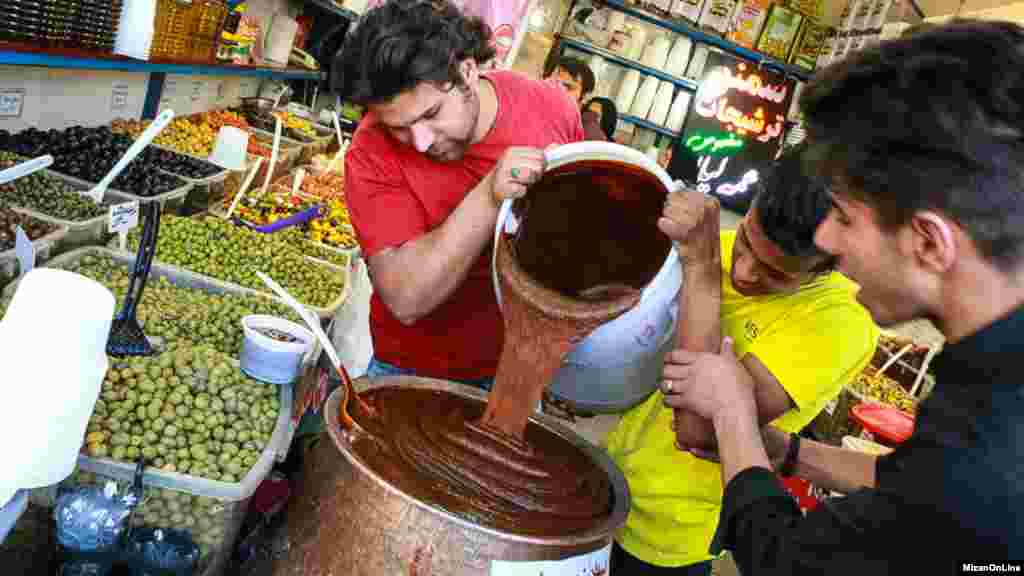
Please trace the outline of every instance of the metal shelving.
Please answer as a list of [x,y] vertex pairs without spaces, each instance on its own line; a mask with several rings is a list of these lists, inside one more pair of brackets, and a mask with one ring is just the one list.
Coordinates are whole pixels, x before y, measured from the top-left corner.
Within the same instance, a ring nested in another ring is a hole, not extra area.
[[57,68],[89,70],[109,70],[133,72],[220,76],[250,76],[268,78],[311,80],[319,80],[323,78],[323,72],[297,68],[282,68],[247,66],[224,64],[197,64],[178,62],[154,61],[144,61],[111,55],[90,55],[80,52],[55,50],[45,51],[21,51],[20,50],[0,50],[0,65],[39,66]]
[[724,51],[753,62],[776,70],[804,81],[810,79],[810,74],[806,71],[779,61],[753,50],[738,45],[722,38],[696,30],[686,25],[662,19],[655,15],[628,5],[621,0],[604,0],[604,4],[610,8],[635,18],[688,37],[697,42],[718,48]]
[[619,119],[624,122],[648,129],[672,139],[679,138],[680,134],[641,118],[635,116],[620,114]]
[[596,55],[623,67],[639,71],[644,74],[657,77],[661,80],[670,82],[681,88],[691,92],[696,92],[699,84],[695,81],[674,76],[657,69],[649,67],[633,60],[626,58],[605,49],[600,48],[586,42],[562,36],[559,40],[565,47]]

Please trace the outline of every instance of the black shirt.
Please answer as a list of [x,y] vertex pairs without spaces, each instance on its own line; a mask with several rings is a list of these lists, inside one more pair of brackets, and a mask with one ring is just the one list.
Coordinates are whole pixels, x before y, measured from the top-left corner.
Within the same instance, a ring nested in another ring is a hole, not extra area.
[[937,383],[932,395],[919,406],[913,437],[889,455],[877,458],[876,488],[828,500],[805,517],[769,470],[753,467],[738,474],[726,487],[719,527],[712,545],[712,554],[728,548],[744,575],[854,574],[860,576],[883,574],[954,574],[963,563],[984,564],[1024,560],[1024,375],[1019,367],[1024,363],[1024,308],[957,343],[948,345],[934,362]]

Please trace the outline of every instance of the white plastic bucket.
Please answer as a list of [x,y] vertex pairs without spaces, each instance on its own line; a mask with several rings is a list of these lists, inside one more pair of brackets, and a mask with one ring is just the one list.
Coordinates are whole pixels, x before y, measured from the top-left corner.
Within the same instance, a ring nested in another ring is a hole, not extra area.
[[[557,396],[592,411],[613,412],[627,409],[645,398],[656,388],[662,360],[668,341],[675,329],[677,298],[682,281],[682,269],[676,250],[672,248],[658,272],[642,292],[640,302],[630,311],[596,329],[569,354],[551,386],[551,391]],[[545,152],[548,170],[572,163],[590,160],[613,161],[637,167],[656,176],[668,191],[674,190],[674,184],[669,175],[651,158],[631,148],[608,142],[581,142],[558,147]],[[495,229],[494,241],[496,246],[502,233],[513,234],[519,226],[512,211],[513,201],[505,201],[501,207]],[[495,253],[492,263],[492,278],[499,306],[502,300]],[[600,385],[588,386],[587,381],[600,382]]]
[[[283,385],[293,383],[300,375],[304,356],[312,349],[315,336],[308,330],[295,323],[277,317],[265,315],[248,315],[241,320],[245,337],[240,362],[242,371],[251,377],[269,383]],[[297,339],[295,342],[280,341],[260,333],[259,329],[274,329],[290,335]]]

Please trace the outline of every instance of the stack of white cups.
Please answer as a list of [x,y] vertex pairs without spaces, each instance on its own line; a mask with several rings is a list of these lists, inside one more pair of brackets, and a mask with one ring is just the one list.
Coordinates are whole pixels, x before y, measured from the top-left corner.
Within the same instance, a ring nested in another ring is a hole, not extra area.
[[108,365],[106,346],[116,301],[113,294],[99,283],[74,273],[55,269],[41,268],[28,273],[22,280],[0,324],[0,349],[6,374],[0,389],[0,443],[5,462],[0,472],[0,506],[18,490],[48,486],[66,479],[74,469],[90,417],[97,401]]

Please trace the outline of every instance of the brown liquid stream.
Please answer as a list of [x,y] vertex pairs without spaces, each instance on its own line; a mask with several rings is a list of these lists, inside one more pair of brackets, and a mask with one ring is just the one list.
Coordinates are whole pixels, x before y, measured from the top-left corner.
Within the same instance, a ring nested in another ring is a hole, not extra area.
[[486,405],[447,392],[391,388],[372,390],[361,395],[375,415],[357,405],[354,418],[369,434],[359,434],[353,446],[360,458],[391,484],[416,498],[486,526],[524,535],[559,536],[587,530],[611,513],[611,488],[606,473],[570,442],[528,421],[566,356],[589,333],[637,305],[642,289],[657,273],[670,250],[670,241],[656,229],[666,192],[657,179],[637,169],[611,162],[580,162],[551,171],[531,191],[525,207],[519,207],[520,231],[518,238],[503,237],[495,248],[502,289],[505,341],[496,379]]

